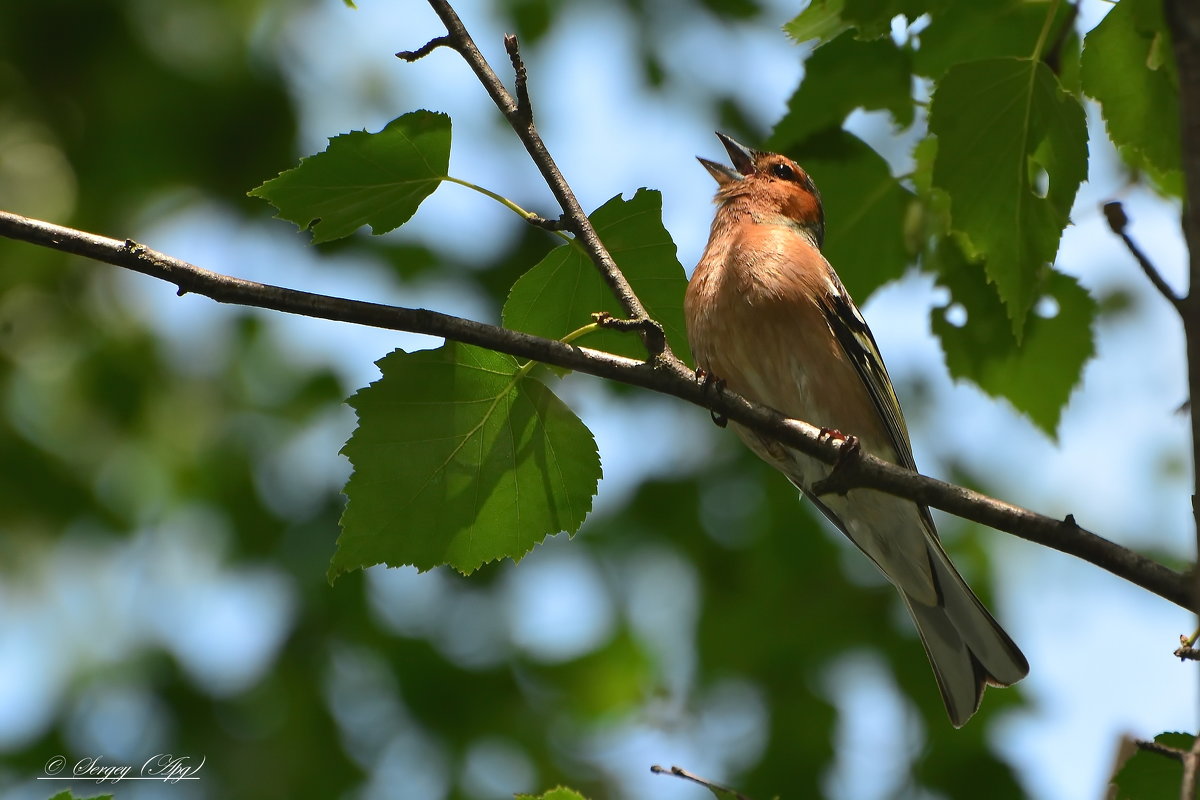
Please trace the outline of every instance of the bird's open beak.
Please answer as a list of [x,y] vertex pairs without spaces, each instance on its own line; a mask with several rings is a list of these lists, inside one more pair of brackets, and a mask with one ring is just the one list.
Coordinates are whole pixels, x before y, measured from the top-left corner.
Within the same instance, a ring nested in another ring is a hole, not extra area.
[[717,136],[725,147],[736,170],[743,176],[749,176],[755,172],[755,152],[722,133],[716,132]]
[[699,161],[709,172],[719,184],[723,186],[731,182],[738,181],[755,172],[754,159],[754,152],[742,145],[723,133],[717,132],[717,136],[725,147],[734,166],[730,167],[698,156]]

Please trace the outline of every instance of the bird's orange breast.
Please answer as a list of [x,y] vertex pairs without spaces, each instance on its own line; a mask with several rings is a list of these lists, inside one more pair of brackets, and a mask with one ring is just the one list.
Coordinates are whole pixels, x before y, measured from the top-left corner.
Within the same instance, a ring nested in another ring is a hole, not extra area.
[[690,346],[700,368],[724,382],[729,389],[791,417],[858,436],[867,450],[886,458],[895,458],[888,434],[859,375],[830,328],[822,302],[833,289],[828,262],[801,234],[786,226],[756,224],[734,225],[723,231],[718,220],[705,253],[686,290],[685,309]]

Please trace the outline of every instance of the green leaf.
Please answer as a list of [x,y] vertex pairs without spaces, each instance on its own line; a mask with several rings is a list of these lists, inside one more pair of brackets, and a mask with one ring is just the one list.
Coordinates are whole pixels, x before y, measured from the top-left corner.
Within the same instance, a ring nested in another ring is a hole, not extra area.
[[348,236],[363,225],[370,225],[375,235],[386,233],[405,223],[447,175],[451,136],[451,122],[447,115],[426,111],[415,111],[397,118],[376,134],[358,131],[333,137],[326,151],[301,160],[299,165],[262,184],[248,194],[266,199],[279,210],[278,217],[292,221],[302,229],[312,228],[314,244]]
[[538,796],[523,794],[515,795],[515,800],[588,800],[584,796],[573,790],[560,786],[550,790],[543,794]]
[[1121,0],[1085,38],[1081,77],[1084,91],[1099,102],[1110,137],[1130,166],[1149,172],[1161,189],[1177,196],[1182,195],[1182,179],[1179,110],[1179,84],[1168,31],[1163,19],[1160,0]]
[[910,23],[920,16],[927,13],[937,17],[950,0],[844,0],[843,18],[858,29],[860,38],[880,38],[890,33],[892,20],[898,16],[904,16]]
[[911,179],[916,192],[918,201],[910,205],[910,214],[906,222],[906,239],[910,244],[910,250],[929,253],[933,244],[949,233],[949,199],[945,193],[932,185],[933,167],[937,150],[937,137],[928,136],[918,141],[914,147],[912,155],[914,166]]
[[806,61],[804,79],[788,102],[788,111],[775,127],[768,147],[773,149],[781,142],[798,142],[825,128],[840,126],[850,112],[858,108],[890,110],[898,126],[905,127],[912,123],[914,112],[911,84],[910,53],[896,45],[890,38],[873,41],[859,41],[846,32],[813,53]]
[[383,376],[347,401],[357,411],[359,426],[343,449],[355,469],[345,489],[348,501],[329,575],[331,580],[347,570],[382,563],[393,566],[411,564],[423,570],[446,563],[467,574],[487,562],[506,557],[518,560],[549,534],[576,531],[589,511],[601,471],[595,443],[585,425],[543,384],[524,375],[515,358],[476,347],[448,342],[439,349],[409,353],[397,350],[378,362]]
[[[1020,340],[1028,312],[1037,298],[1046,267],[1055,257],[1074,197],[1087,169],[1086,125],[1083,110],[1077,99],[1062,90],[1056,78],[1044,63],[1020,59],[994,59],[957,64],[945,74],[933,96],[929,129],[939,138],[932,183],[949,194],[951,226],[971,260],[982,260],[1005,305],[1015,337]],[[1034,178],[1038,169],[1044,169],[1048,182],[1044,196],[1040,195]]]
[[[950,289],[951,301],[945,306],[931,310],[932,330],[940,339],[951,376],[972,381],[990,395],[1007,399],[1053,439],[1071,392],[1078,384],[1087,361],[1094,355],[1092,325],[1098,309],[1089,294],[1071,277],[1050,270],[1038,291],[1043,314],[1031,314],[1021,343],[1014,338],[1002,304],[993,287],[988,285],[982,265],[968,261],[951,240],[943,240],[933,261],[937,268],[939,283]],[[965,310],[966,324],[951,323],[955,314]],[[957,305],[954,314],[948,311]]]
[[[1054,4],[1021,0],[973,0],[948,4],[942,12],[933,16],[928,27],[919,34],[920,44],[913,57],[914,69],[920,74],[937,79],[952,66],[961,62],[1007,57],[1029,57],[1033,52],[1047,16]],[[1069,24],[1067,3],[1058,4],[1058,15],[1052,26],[1052,36],[1065,24]]]
[[826,216],[826,233],[823,253],[838,272],[853,297],[863,302],[878,286],[902,276],[911,258],[905,239],[905,223],[912,194],[893,177],[886,161],[860,139],[842,129],[826,130],[799,145],[778,148],[796,156],[810,174],[821,192]]
[[64,790],[49,798],[49,800],[112,800],[113,795],[109,794],[99,795],[87,798],[76,797],[71,790]]
[[892,21],[897,16],[904,16],[909,24],[925,13],[932,14],[936,17],[950,0],[810,0],[809,5],[799,14],[783,26],[785,31],[797,44],[813,39],[818,39],[818,47],[834,39],[847,30],[856,29],[856,37],[863,40],[883,38],[890,33]]
[[[630,201],[616,195],[590,216],[595,229],[649,313],[664,326],[671,347],[682,360],[690,362],[682,310],[686,279],[674,243],[661,221],[661,193],[641,188]],[[618,317],[626,316],[610,290],[579,246],[573,243],[556,248],[514,283],[503,310],[504,326],[545,337],[557,339],[591,322],[593,312],[606,311]],[[645,350],[636,334],[602,331],[588,336],[580,344],[631,357],[645,357]]]
[[[1124,763],[1113,780],[1116,791],[1113,800],[1153,800],[1157,798],[1174,798],[1179,796],[1183,775],[1183,766],[1181,762],[1163,755],[1138,749]],[[1189,733],[1167,732],[1156,736],[1153,742],[1187,752],[1191,749],[1195,738]]]
[[784,31],[797,43],[803,43],[816,38],[819,45],[832,40],[852,26],[842,19],[843,0],[810,0],[809,5],[795,17],[783,26]]

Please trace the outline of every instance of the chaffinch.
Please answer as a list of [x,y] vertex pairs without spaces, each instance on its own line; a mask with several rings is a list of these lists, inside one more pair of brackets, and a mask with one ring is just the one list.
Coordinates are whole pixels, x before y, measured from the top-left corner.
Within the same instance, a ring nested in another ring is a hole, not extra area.
[[[822,250],[825,223],[821,198],[810,176],[789,157],[749,149],[718,132],[734,168],[699,158],[719,186],[715,199],[717,209],[707,247],[688,285],[685,302],[688,339],[699,369],[738,394],[840,436],[853,436],[866,452],[916,471],[905,420],[873,335]],[[813,496],[809,488],[829,472],[822,462],[735,424],[734,431],[757,455],[785,474],[842,533],[870,558],[898,590],[913,619],[929,659],[952,723],[959,728],[977,711],[986,685],[1009,686],[1028,674],[1026,658],[965,583],[944,550],[927,507],[871,489],[852,489],[844,495]]]

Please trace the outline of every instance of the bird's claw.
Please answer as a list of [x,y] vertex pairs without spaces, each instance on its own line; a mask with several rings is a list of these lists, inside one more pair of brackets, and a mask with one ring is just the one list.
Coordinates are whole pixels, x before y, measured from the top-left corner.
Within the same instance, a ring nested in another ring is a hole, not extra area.
[[812,485],[811,490],[814,495],[833,493],[845,495],[849,488],[849,479],[862,451],[861,442],[857,436],[845,434],[834,428],[821,427],[818,435],[820,439],[843,442],[829,474]]
[[[724,380],[716,377],[702,367],[697,367],[695,371],[696,378],[704,391],[714,390],[718,393],[724,389],[725,384]],[[714,424],[723,428],[727,426],[728,422],[728,418],[723,414],[710,410],[710,415]]]

